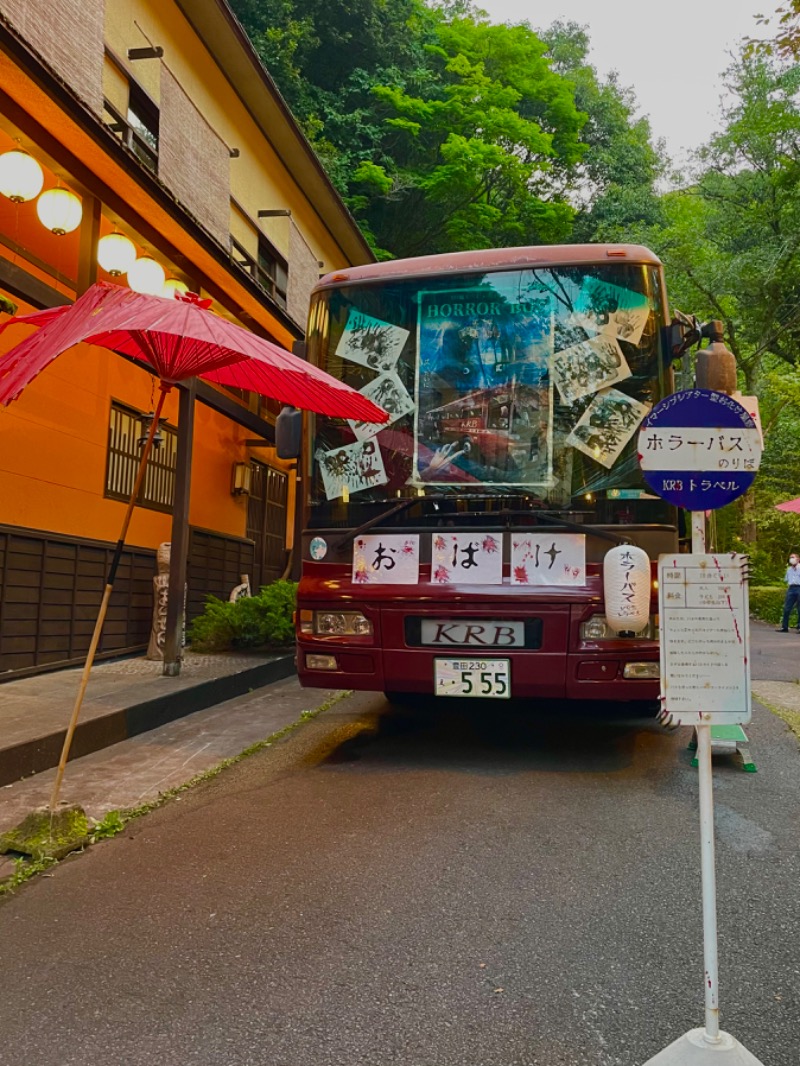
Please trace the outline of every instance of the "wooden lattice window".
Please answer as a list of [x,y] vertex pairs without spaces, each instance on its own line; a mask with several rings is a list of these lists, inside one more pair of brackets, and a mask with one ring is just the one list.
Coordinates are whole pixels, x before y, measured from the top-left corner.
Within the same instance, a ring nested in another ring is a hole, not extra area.
[[288,276],[288,266],[263,235],[259,234],[257,257],[252,256],[241,243],[231,236],[230,240],[231,250],[231,261],[249,274],[259,287],[275,299],[280,306],[286,307]]
[[[142,450],[141,438],[146,434],[144,413],[113,401],[110,414],[108,456],[105,492],[106,497],[127,501],[134,487]],[[143,487],[138,500],[138,506],[171,513],[174,497],[177,448],[177,431],[162,422],[160,429],[161,443],[155,443],[149,458]]]

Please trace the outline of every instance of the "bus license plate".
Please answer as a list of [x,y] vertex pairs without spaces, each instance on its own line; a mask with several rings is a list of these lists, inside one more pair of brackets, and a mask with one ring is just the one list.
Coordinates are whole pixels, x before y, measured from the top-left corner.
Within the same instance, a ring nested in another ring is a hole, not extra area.
[[435,695],[442,696],[499,698],[510,698],[510,659],[448,659],[436,658],[435,663]]

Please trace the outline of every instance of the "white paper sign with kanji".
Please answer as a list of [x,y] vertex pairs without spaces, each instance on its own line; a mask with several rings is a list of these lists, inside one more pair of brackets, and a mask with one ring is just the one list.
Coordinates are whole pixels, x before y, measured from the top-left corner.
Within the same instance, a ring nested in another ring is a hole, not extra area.
[[377,534],[358,536],[354,543],[352,574],[352,583],[363,584],[392,584],[417,585],[419,578],[419,534]]
[[751,716],[749,657],[749,610],[746,571],[747,557],[739,554],[669,554],[659,558],[659,603],[661,658],[661,681],[663,708],[675,724],[690,725],[747,723]]
[[516,585],[543,585],[582,586],[586,584],[585,536],[578,534],[537,534],[513,534],[511,538],[511,584]]
[[432,536],[431,571],[433,582],[441,584],[462,583],[493,585],[502,585],[502,538],[498,535],[483,533],[437,533]]

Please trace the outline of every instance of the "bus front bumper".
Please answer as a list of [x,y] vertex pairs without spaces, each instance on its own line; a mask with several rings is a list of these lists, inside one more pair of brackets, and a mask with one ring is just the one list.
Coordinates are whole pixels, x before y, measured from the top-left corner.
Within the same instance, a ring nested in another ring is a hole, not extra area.
[[[659,649],[656,641],[619,639],[587,643],[579,640],[579,624],[586,611],[573,605],[536,605],[535,614],[543,622],[538,646],[521,648],[408,646],[408,618],[410,611],[419,615],[422,609],[388,607],[374,613],[375,639],[351,641],[298,634],[297,654],[298,678],[305,687],[416,694],[427,697],[436,694],[437,660],[459,660],[485,663],[487,669],[506,663],[511,698],[634,701],[658,699],[659,693]],[[480,613],[480,617],[511,621],[520,614],[505,606]],[[449,612],[449,617],[476,618],[475,605]]]

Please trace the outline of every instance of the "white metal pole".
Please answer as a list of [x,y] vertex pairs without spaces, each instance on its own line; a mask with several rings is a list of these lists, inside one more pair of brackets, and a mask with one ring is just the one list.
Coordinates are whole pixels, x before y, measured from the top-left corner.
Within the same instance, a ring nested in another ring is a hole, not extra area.
[[[705,1021],[705,1041],[717,1045],[720,1041],[718,990],[718,954],[716,900],[715,854],[713,790],[710,724],[701,723],[696,727],[700,810],[702,900],[703,910]],[[692,553],[704,554],[706,550],[705,512],[692,512]]]
[[701,866],[704,940],[705,1038],[710,1044],[719,1042],[720,1036],[718,990],[718,960],[714,839],[714,818],[710,724],[701,724],[696,728],[697,742],[701,843]]
[[704,554],[706,550],[706,522],[705,513],[701,511],[691,511],[692,527],[692,553]]

